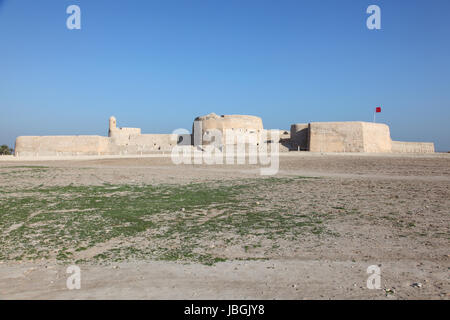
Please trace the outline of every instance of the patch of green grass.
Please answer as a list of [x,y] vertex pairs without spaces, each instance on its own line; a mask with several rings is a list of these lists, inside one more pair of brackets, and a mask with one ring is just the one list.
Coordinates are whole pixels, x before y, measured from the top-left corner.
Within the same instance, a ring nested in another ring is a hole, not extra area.
[[[183,185],[121,185],[44,187],[11,191],[0,194],[0,260],[30,260],[52,257],[60,261],[75,260],[79,262],[97,261],[102,262],[136,259],[150,259],[172,261],[192,261],[210,265],[227,259],[220,251],[211,249],[207,244],[219,239],[225,239],[226,246],[247,243],[244,250],[262,250],[261,241],[265,239],[277,239],[298,240],[306,234],[320,236],[331,234],[323,222],[329,218],[329,214],[318,212],[300,212],[280,204],[264,205],[265,198],[258,193],[300,181],[307,182],[309,177],[272,178],[248,179],[232,185],[226,182],[198,183]],[[77,259],[80,254],[92,247],[122,238],[127,245],[115,243],[111,249],[105,249],[92,257]],[[250,243],[246,242],[249,236],[256,240]],[[261,204],[255,205],[258,200]]]

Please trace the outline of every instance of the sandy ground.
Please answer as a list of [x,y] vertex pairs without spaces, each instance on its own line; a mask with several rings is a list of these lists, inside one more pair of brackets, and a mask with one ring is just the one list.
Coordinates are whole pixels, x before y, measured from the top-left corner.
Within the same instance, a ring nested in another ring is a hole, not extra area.
[[[280,249],[265,256],[266,260],[237,260],[233,258],[258,256],[262,251],[239,252],[225,245],[217,246],[230,259],[211,266],[198,264],[157,261],[130,261],[114,264],[88,264],[81,266],[82,281],[81,290],[67,290],[66,285],[66,266],[51,260],[27,262],[0,261],[0,299],[258,299],[450,299],[449,277],[450,257],[449,239],[450,215],[450,154],[420,155],[381,155],[289,153],[281,156],[278,177],[308,176],[321,178],[311,183],[284,188],[274,188],[266,197],[272,201],[284,202],[291,209],[315,207],[319,211],[344,206],[359,211],[359,216],[340,216],[329,221],[327,227],[334,232],[339,233],[339,237],[308,237],[303,241],[281,243]],[[169,157],[126,158],[46,160],[0,159],[0,170],[7,171],[19,166],[41,165],[53,168],[47,176],[13,179],[0,175],[0,188],[10,188],[46,186],[121,184],[147,184],[231,181],[247,178],[260,178],[258,166],[242,165],[227,166],[187,165],[173,165]],[[381,289],[368,290],[366,268],[371,265],[379,265],[381,270]]]

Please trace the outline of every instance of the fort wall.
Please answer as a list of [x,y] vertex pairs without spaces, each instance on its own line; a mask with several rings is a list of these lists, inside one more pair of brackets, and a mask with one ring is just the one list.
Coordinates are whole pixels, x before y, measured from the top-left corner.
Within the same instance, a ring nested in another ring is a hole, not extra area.
[[390,135],[390,131],[389,127],[385,124],[380,123],[362,122],[363,138],[363,152],[374,153],[380,152],[382,153],[391,152],[392,148],[392,141]]
[[169,134],[143,134],[139,135],[130,135],[125,143],[121,142],[119,145],[113,137],[112,141],[112,145],[111,147],[114,151],[114,153],[125,154],[148,154],[160,152],[170,152],[177,143],[177,135]]
[[381,152],[391,152],[392,148],[392,142],[390,136],[390,131],[388,126],[380,123],[360,122],[314,122],[309,124],[309,151],[318,152]]
[[309,125],[307,124],[292,124],[290,130],[290,138],[293,151],[294,150],[305,151],[309,150]]
[[21,136],[16,139],[15,150],[15,156],[62,156],[85,155],[105,155],[110,154],[109,149],[110,140],[106,137],[90,135],[80,136]]
[[[195,119],[192,134],[142,134],[140,128],[118,128],[114,117],[109,118],[109,126],[108,137],[83,135],[69,136],[21,136],[16,139],[15,155],[22,156],[65,156],[88,155],[138,155],[169,152],[177,145],[206,145],[214,142],[214,135],[218,133],[221,138],[220,144],[226,148],[226,144],[233,145],[242,143],[260,148],[275,148],[280,151],[301,150],[316,152],[364,152],[379,153],[386,152],[409,153],[434,153],[434,143],[391,141],[389,126],[384,124],[365,122],[314,122],[307,124],[292,124],[289,132],[282,130],[270,130],[279,134],[268,136],[269,130],[264,129],[261,118],[253,116],[241,115],[225,115],[219,116],[213,113]],[[232,135],[227,137],[231,131]]]
[[435,152],[434,143],[426,142],[410,142],[396,141],[392,141],[392,152],[397,153],[433,153]]
[[363,127],[362,122],[313,122],[309,124],[309,151],[316,152],[364,152],[363,131]]
[[213,113],[204,116],[198,117],[194,120],[193,133],[194,144],[200,144],[207,145],[215,140],[207,138],[209,136],[216,136],[215,130],[219,131],[222,136],[221,144],[225,145],[228,141],[232,144],[237,143],[236,139],[227,139],[226,133],[228,129],[237,135],[242,134],[256,134],[257,139],[259,139],[259,134],[261,134],[263,127],[262,119],[256,116],[240,115],[223,115],[219,116]]

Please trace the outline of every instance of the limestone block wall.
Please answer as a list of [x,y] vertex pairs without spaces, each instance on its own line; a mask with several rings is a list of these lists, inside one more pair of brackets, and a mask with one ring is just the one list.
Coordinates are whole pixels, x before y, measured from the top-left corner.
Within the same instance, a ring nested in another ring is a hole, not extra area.
[[309,124],[309,151],[318,152],[391,152],[391,140],[388,126],[384,124],[363,122],[314,122]]
[[109,130],[108,135],[110,139],[109,153],[123,155],[128,154],[147,154],[170,151],[177,143],[179,136],[172,134],[141,134],[141,129],[139,128],[117,127],[116,117],[110,117],[109,122]]
[[139,135],[141,134],[141,129],[139,128],[116,128],[115,130],[111,130],[109,135],[110,137],[119,136]]
[[364,152],[383,152],[383,153],[392,151],[392,141],[390,135],[390,129],[386,124],[378,123],[362,122],[363,136],[363,147]]
[[[293,149],[292,148],[290,132],[286,130],[274,129],[265,129],[260,131],[260,136],[261,138],[257,143],[259,146],[262,141],[261,147],[265,148],[270,147],[274,144],[279,144],[278,147],[279,152],[287,152]],[[269,144],[269,146],[264,146],[264,144]]]
[[392,141],[392,152],[397,153],[433,153],[435,152],[434,143],[424,142],[408,142],[396,141]]
[[[179,135],[173,134],[141,134],[141,128],[117,128],[115,117],[109,118],[109,126],[108,137],[98,136],[25,136],[16,138],[15,154],[19,156],[65,156],[88,155],[124,155],[128,154],[132,155],[147,154],[162,152],[170,152],[175,145],[181,140]],[[191,139],[191,135],[185,135],[181,138],[186,139],[190,145]]]
[[116,119],[113,115],[109,120],[109,127],[108,136],[112,138],[114,138],[115,143],[121,145],[125,145],[128,141],[132,135],[140,135],[141,133],[141,129],[139,128],[132,128],[126,127],[122,128],[118,128]]
[[309,148],[308,144],[309,142],[309,125],[307,124],[301,123],[303,124],[292,124],[290,130],[290,136],[292,148],[295,150],[307,151]]
[[177,143],[178,135],[166,134],[145,134],[141,135],[131,135],[126,143],[117,144],[115,138],[96,136],[25,136],[16,138],[15,156],[65,156],[88,155],[130,155],[149,154],[161,152],[170,152]]
[[[391,141],[389,127],[384,124],[365,122],[314,122],[307,124],[292,124],[290,132],[282,130],[264,130],[261,118],[253,116],[239,115],[225,115],[219,116],[214,113],[194,119],[193,134],[141,134],[141,128],[117,128],[115,117],[109,118],[109,128],[108,137],[83,135],[75,136],[21,136],[16,139],[15,156],[65,156],[88,155],[139,155],[166,152],[171,152],[175,145],[209,144],[206,138],[211,136],[216,132],[221,133],[222,138],[221,143],[225,148],[228,141],[229,147],[236,146],[238,142],[244,142],[248,147],[269,148],[275,148],[280,151],[299,150],[307,150],[315,152],[387,152],[410,153],[434,153],[434,143]],[[227,130],[231,130],[233,140],[226,139]],[[268,132],[276,133],[276,137],[267,135]],[[254,140],[248,140],[251,136]]]
[[110,144],[109,138],[100,136],[88,135],[83,136],[21,136],[16,139],[15,148],[15,156],[62,156],[85,155],[102,155],[109,154]]
[[309,124],[309,151],[316,152],[364,152],[364,148],[362,124],[361,122],[314,122]]
[[121,143],[119,144],[115,142],[115,138],[111,138],[111,150],[112,154],[148,154],[162,152],[170,152],[177,143],[178,135],[174,134],[143,134],[139,135],[130,135],[126,143]]
[[[240,115],[223,115],[219,116],[213,113],[204,116],[198,117],[194,120],[193,129],[193,136],[194,144],[202,144],[206,145],[211,143],[203,137],[216,134],[213,131],[218,130],[222,135],[222,144],[226,145],[227,139],[226,134],[226,130],[230,130],[237,134],[245,134],[249,133],[251,134],[255,133],[259,140],[259,135],[263,129],[262,119],[256,116]],[[232,144],[237,143],[236,139],[233,139]]]

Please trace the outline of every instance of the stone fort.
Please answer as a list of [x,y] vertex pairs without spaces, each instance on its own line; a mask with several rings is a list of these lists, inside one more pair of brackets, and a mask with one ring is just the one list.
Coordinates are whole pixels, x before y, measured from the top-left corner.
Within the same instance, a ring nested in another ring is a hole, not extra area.
[[[16,139],[15,150],[15,156],[30,156],[34,157],[45,156],[110,155],[142,155],[147,154],[170,153],[175,145],[189,145],[193,146],[207,144],[212,140],[207,137],[217,131],[224,133],[222,143],[235,144],[236,140],[227,141],[225,133],[231,131],[236,136],[250,133],[260,136],[267,131],[263,126],[262,119],[256,116],[242,115],[217,115],[212,113],[205,116],[197,117],[194,121],[192,133],[182,134],[143,134],[140,128],[117,127],[116,117],[110,117],[108,136],[86,135],[62,136],[21,136]],[[297,151],[326,152],[402,153],[434,153],[434,144],[429,142],[411,142],[393,141],[390,136],[390,129],[385,123],[358,122],[316,122],[292,124],[289,130],[279,130],[279,139],[264,142],[268,144],[278,143],[280,152]]]

